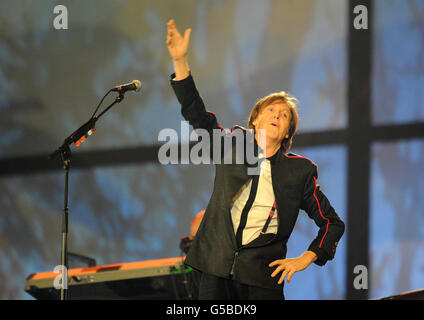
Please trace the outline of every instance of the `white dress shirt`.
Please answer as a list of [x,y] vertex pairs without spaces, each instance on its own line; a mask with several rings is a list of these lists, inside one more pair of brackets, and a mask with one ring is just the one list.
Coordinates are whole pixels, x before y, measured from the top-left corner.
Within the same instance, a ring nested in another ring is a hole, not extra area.
[[[255,199],[249,212],[245,228],[243,230],[242,241],[242,245],[245,245],[258,237],[262,230],[268,217],[275,200],[274,192],[272,187],[271,166],[270,160],[266,159],[262,160],[257,192]],[[253,180],[251,178],[240,190],[233,199],[233,204],[231,209],[231,213],[234,230],[236,234],[240,221],[242,211],[249,197]],[[274,214],[267,229],[266,233],[277,233],[278,228],[277,211],[276,209]],[[263,154],[259,154],[259,159],[264,158]]]

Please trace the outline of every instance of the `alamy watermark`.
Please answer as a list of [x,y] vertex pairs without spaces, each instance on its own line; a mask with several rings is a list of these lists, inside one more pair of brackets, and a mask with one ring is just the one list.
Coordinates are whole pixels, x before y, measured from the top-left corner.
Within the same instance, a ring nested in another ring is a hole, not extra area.
[[53,285],[55,289],[59,290],[63,288],[64,289],[68,289],[68,273],[67,268],[63,265],[56,265],[54,269],[53,273],[58,273],[59,275],[54,278]]
[[356,15],[353,21],[353,26],[356,30],[367,29],[368,29],[368,8],[364,5],[356,5],[353,10],[353,13],[356,14]]
[[65,29],[66,31],[68,28],[68,10],[66,6],[62,5],[56,5],[53,10],[53,14],[57,14],[58,15],[54,17],[53,22],[53,27],[57,30]]
[[[53,21],[53,27],[57,30],[65,29],[66,31],[68,28],[68,8],[64,5],[56,5],[53,10],[53,13],[56,14]],[[368,29],[368,8],[364,5],[356,5],[353,10],[353,13],[356,15],[353,21],[353,27],[357,30]]]
[[[248,175],[256,175],[260,173],[260,161],[254,150],[254,134],[253,130],[235,130],[230,134],[223,130],[217,128],[210,131],[201,128],[194,130],[190,133],[190,124],[186,121],[181,121],[181,140],[179,139],[177,131],[169,128],[163,129],[159,132],[158,141],[166,143],[161,146],[158,153],[158,160],[162,165],[173,164],[241,164],[248,164]],[[258,143],[264,150],[266,147],[266,133],[265,129],[258,129],[257,134]],[[190,142],[198,142],[193,146],[190,151]],[[180,152],[179,141],[181,141],[181,152]]]
[[353,287],[357,290],[367,290],[368,288],[368,270],[366,266],[362,265],[356,265],[354,268],[353,273],[355,274],[359,274],[354,278]]
[[[353,273],[358,275],[354,277],[353,286],[356,290],[368,290],[368,270],[366,266],[362,265],[356,265],[354,268]],[[53,272],[58,274],[54,279],[53,284],[54,288],[58,290],[62,289],[68,289],[68,271],[66,267],[62,265],[56,265]]]

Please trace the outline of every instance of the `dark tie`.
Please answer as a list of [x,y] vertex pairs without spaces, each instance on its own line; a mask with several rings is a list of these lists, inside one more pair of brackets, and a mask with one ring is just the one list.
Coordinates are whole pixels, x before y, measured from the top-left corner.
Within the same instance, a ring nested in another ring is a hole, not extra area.
[[239,225],[236,234],[236,239],[238,248],[242,247],[242,238],[243,230],[245,227],[247,222],[248,214],[252,206],[256,196],[259,179],[259,175],[255,175],[252,179],[252,183],[249,197],[242,211]]

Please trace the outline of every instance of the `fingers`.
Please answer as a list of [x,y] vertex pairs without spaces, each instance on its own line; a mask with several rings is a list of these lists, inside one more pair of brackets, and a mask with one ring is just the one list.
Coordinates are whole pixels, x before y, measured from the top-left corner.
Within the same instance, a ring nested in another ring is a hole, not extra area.
[[[171,35],[177,34],[175,35],[180,35],[180,33],[178,29],[174,20],[172,19],[168,21],[167,25],[168,35],[173,36]],[[190,37],[192,30],[193,29],[189,28],[185,30],[184,35],[184,40],[188,41]]]
[[284,270],[285,267],[282,265],[279,266],[275,269],[271,275],[271,277],[275,277],[277,274],[283,270]]
[[174,20],[170,20],[167,25],[167,28],[168,34],[171,34],[177,29],[175,24]]
[[[286,277],[287,275],[287,281],[289,284],[292,277],[296,271],[294,270],[284,269],[284,271],[281,276],[278,282],[278,284],[282,284]],[[282,269],[277,272],[274,271],[273,275],[270,275],[273,277],[281,271]]]
[[169,20],[169,21],[167,25],[168,34],[171,35],[175,34],[179,35],[179,32],[176,25],[174,20],[173,19]]
[[283,271],[281,276],[279,280],[278,279],[278,284],[282,284],[286,277],[287,277],[287,282],[290,283],[290,281],[296,270],[291,267],[287,265],[287,261],[285,259],[279,260],[274,261],[269,264],[269,267],[274,267],[272,266],[278,265],[278,266],[273,272],[270,277],[274,277],[282,271]]
[[166,43],[168,46],[171,45],[172,41],[172,34],[170,34],[169,30],[167,35],[166,42]]
[[167,34],[166,43],[168,47],[175,45],[175,41],[178,41],[178,38],[182,36],[179,33],[177,27],[176,29],[175,21],[171,19],[168,23],[167,26]]
[[189,42],[192,29],[190,28],[188,29],[186,29],[184,35],[184,40],[188,42]]
[[176,28],[175,22],[172,18],[171,20],[169,20],[167,24],[169,30],[171,28]]
[[284,270],[284,271],[281,276],[278,282],[278,284],[282,284],[289,271],[288,270]]
[[286,260],[284,259],[279,259],[281,260],[276,260],[270,263],[269,266],[270,267],[272,267],[278,264],[280,264],[284,262]]
[[167,25],[167,36],[166,43],[169,45],[171,42],[173,38],[174,34],[176,31],[175,22],[172,20],[170,20]]
[[290,271],[288,274],[287,281],[289,284],[292,277],[295,272],[296,271]]

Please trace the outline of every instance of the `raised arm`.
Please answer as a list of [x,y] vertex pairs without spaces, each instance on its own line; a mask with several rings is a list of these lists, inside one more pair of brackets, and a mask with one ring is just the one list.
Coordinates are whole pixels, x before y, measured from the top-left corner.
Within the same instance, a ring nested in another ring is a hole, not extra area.
[[183,37],[177,28],[175,21],[171,19],[167,25],[167,39],[166,41],[168,50],[174,65],[174,73],[171,77],[171,85],[181,106],[181,111],[184,118],[196,129],[200,128],[205,129],[212,133],[212,129],[220,128],[214,114],[206,110],[204,103],[198,92],[188,66],[187,57],[190,39],[191,28],[185,30]]
[[[226,131],[218,122],[214,113],[206,110],[203,100],[199,94],[188,66],[187,55],[190,39],[191,29],[186,29],[183,37],[178,30],[175,24],[174,20],[170,20],[167,25],[167,47],[173,62],[175,72],[171,76],[170,83],[178,100],[181,105],[181,112],[184,118],[192,125],[194,129],[205,129],[208,133],[210,145],[210,151],[209,156],[215,160],[219,159],[213,155],[215,151],[213,147],[216,144],[221,147],[219,156],[223,157],[224,154],[223,149],[224,144],[222,140],[227,137]],[[215,136],[213,130],[217,130],[220,134]],[[221,139],[221,142],[217,142],[217,139]]]
[[185,30],[184,36],[181,35],[176,25],[174,20],[170,20],[167,25],[167,37],[166,42],[168,50],[173,62],[175,74],[174,80],[177,81],[187,78],[189,75],[189,68],[187,59],[187,55],[190,41],[190,37],[192,29],[190,28]]

